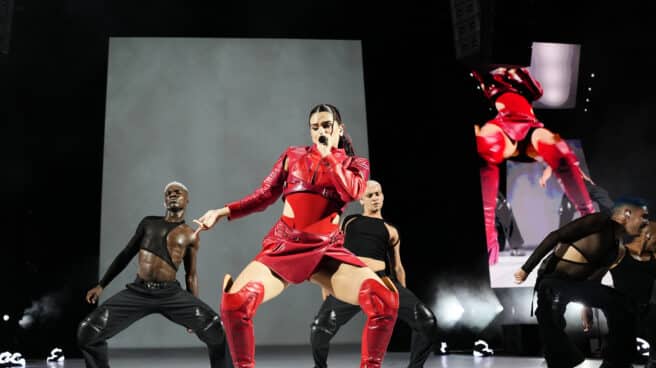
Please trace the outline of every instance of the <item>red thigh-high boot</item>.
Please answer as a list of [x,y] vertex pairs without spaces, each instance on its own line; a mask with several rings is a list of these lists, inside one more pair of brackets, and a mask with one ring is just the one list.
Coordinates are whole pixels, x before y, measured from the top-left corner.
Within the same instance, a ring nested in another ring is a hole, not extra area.
[[486,135],[477,135],[476,140],[478,153],[485,163],[480,170],[482,200],[488,257],[489,265],[497,264],[499,251],[499,246],[495,222],[496,201],[498,192],[499,180],[499,168],[497,165],[504,160],[503,153],[505,146],[505,137],[501,131],[497,131]]
[[552,169],[554,174],[559,181],[565,193],[578,211],[583,216],[594,212],[594,207],[587,190],[580,169],[577,164],[578,160],[566,142],[556,135],[556,142],[553,144],[539,141],[536,148],[538,153]]
[[395,325],[399,303],[398,294],[391,283],[386,287],[374,279],[367,279],[362,284],[359,293],[359,302],[362,309],[367,318],[363,331],[361,346],[361,368],[380,368]]
[[253,281],[249,282],[240,290],[234,293],[225,292],[230,289],[232,282],[227,275],[226,279],[227,285],[224,289],[220,311],[229,347],[233,362],[235,368],[250,368],[255,367],[255,361],[254,356],[255,352],[254,331],[252,319],[255,315],[256,311],[264,296],[264,287],[262,283]]
[[499,182],[499,166],[489,163],[480,168],[483,211],[489,265],[497,264],[500,247],[498,240],[498,236],[495,224],[495,216],[496,204]]

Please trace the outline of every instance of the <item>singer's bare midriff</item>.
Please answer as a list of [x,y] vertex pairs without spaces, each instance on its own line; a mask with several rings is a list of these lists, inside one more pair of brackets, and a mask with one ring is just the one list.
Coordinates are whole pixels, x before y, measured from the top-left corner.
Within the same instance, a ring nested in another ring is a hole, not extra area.
[[[284,206],[282,216],[283,216],[290,218],[295,218],[295,215],[292,207],[289,202],[285,199]],[[335,224],[339,224],[340,218],[338,214],[333,218],[332,223]],[[284,172],[288,172],[288,162],[286,159],[283,165]]]

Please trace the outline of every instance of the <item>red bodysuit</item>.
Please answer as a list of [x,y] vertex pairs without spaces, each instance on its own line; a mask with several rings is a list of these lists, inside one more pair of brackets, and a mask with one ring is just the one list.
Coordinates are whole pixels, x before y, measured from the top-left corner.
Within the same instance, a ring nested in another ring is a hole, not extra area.
[[[271,229],[264,239],[262,250],[254,259],[264,264],[285,280],[292,283],[300,283],[310,278],[323,258],[328,257],[357,266],[367,266],[343,246],[343,236],[337,224],[333,224],[334,218],[340,214],[349,202],[357,199],[364,193],[369,173],[369,161],[364,158],[347,156],[343,149],[332,148],[332,155],[322,158],[315,145],[308,147],[290,147],[280,157],[273,167],[271,172],[254,192],[240,200],[228,204],[231,220],[262,210],[272,204],[282,195],[294,212],[294,218],[283,216]],[[287,165],[287,171],[283,170],[286,161]]]
[[516,142],[520,141],[526,138],[531,128],[540,128],[545,126],[539,121],[533,113],[531,104],[523,97],[516,93],[508,92],[501,95],[496,101],[504,104],[504,106],[493,119],[487,122],[500,127],[509,138]]

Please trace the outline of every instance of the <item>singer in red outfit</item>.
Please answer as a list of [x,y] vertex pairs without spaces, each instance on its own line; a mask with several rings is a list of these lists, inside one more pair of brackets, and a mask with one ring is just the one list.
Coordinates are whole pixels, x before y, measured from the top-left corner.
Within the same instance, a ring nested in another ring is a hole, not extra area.
[[310,134],[313,144],[308,147],[290,147],[284,151],[260,186],[251,194],[222,208],[208,211],[196,221],[200,226],[197,231],[208,230],[224,217],[233,220],[264,209],[273,203],[282,195],[284,206],[282,215],[264,238],[262,250],[234,281],[229,274],[225,276],[221,306],[221,315],[235,367],[255,367],[253,318],[259,305],[277,296],[290,284],[295,284],[310,280],[338,299],[361,307],[367,318],[362,337],[361,367],[380,367],[393,330],[398,308],[398,294],[390,280],[380,278],[360,260],[343,246],[344,237],[338,226],[340,215],[348,202],[359,199],[365,191],[369,173],[369,160],[354,155],[350,141],[344,134],[344,125],[337,109],[331,105],[323,104],[312,108],[309,117]]
[[539,155],[553,171],[567,196],[582,216],[595,211],[579,168],[576,156],[564,140],[546,128],[535,116],[531,103],[542,96],[543,90],[539,82],[532,77],[526,68],[508,66],[496,68],[488,72],[473,71],[472,75],[477,79],[486,98],[495,105],[498,114],[481,127],[475,126],[477,149],[480,156],[484,161],[480,171],[485,229],[490,266],[498,262],[499,247],[495,223],[496,200],[499,183],[499,165],[505,160],[534,160]]

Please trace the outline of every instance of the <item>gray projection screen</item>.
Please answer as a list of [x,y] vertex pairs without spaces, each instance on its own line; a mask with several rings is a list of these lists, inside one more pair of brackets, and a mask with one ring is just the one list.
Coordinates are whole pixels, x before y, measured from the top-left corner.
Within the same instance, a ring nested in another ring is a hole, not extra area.
[[[318,103],[331,103],[339,108],[358,155],[368,157],[361,45],[358,41],[272,39],[116,38],[111,38],[109,52],[101,220],[100,277],[126,244],[141,218],[148,215],[164,215],[163,186],[176,179],[190,187],[190,201],[186,218],[188,223],[209,209],[218,208],[251,192],[269,172],[278,157],[289,145],[309,145],[308,111]],[[278,201],[265,211],[235,221],[219,223],[212,231],[202,233],[198,263],[200,298],[218,311],[221,280],[226,273],[236,276],[261,248],[261,240],[282,212],[282,202]],[[316,285],[306,283],[288,288],[280,297],[261,306],[255,319],[256,343],[260,345],[308,344],[310,324],[321,302],[321,291]],[[204,346],[197,338],[158,314],[144,318],[109,341],[110,347],[124,348]],[[104,291],[101,302],[122,289],[136,277],[136,258]],[[364,319],[360,316],[342,329],[334,341],[338,343],[358,343]],[[360,204],[352,202],[346,213],[360,212]],[[184,274],[182,266],[177,277],[184,286]]]

